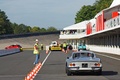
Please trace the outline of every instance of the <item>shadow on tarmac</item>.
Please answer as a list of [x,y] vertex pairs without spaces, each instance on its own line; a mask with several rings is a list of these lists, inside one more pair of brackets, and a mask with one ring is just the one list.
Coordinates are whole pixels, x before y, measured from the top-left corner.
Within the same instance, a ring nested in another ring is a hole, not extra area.
[[101,76],[106,76],[117,75],[119,73],[115,71],[102,71],[102,74],[100,75],[95,74],[97,73],[89,72],[85,72],[79,73],[75,73],[71,76],[96,76],[94,75]]

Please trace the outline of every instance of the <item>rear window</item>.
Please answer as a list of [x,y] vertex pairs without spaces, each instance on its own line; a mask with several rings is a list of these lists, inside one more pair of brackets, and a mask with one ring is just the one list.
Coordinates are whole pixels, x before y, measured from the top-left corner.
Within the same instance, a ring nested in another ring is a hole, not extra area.
[[92,57],[91,53],[81,53],[81,57]]
[[73,58],[77,58],[84,57],[92,57],[92,53],[74,53],[73,56]]
[[73,53],[73,58],[79,58],[80,57],[80,53],[75,53],[74,55]]

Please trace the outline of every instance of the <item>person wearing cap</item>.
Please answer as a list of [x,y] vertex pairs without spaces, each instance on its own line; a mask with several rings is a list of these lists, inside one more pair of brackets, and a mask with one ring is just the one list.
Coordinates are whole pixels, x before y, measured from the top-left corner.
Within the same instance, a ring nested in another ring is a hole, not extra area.
[[40,57],[40,52],[39,43],[38,39],[36,39],[36,43],[34,45],[34,49],[33,53],[36,57],[34,63],[35,64],[37,64]]

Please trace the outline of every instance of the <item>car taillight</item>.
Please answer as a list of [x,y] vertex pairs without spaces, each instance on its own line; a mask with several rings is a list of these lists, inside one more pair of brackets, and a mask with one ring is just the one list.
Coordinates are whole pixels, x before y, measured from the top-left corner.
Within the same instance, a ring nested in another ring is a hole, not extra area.
[[96,63],[94,64],[96,67],[100,67],[100,63]]
[[74,63],[70,63],[69,66],[71,66],[71,67],[76,65]]

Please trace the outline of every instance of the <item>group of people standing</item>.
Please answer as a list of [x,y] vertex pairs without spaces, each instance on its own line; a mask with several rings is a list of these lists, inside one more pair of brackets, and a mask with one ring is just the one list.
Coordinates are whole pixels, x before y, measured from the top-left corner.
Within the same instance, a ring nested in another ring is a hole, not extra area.
[[62,51],[66,53],[68,53],[68,50],[72,50],[72,46],[71,45],[66,43],[67,42],[64,42],[61,47],[62,47]]
[[[34,46],[33,54],[36,56],[35,60],[33,64],[37,64],[40,58],[40,50],[43,50],[44,46],[43,48],[43,44],[42,43],[39,47],[39,41],[40,40],[36,39]],[[68,53],[68,49],[72,49],[72,46],[67,44],[65,41],[61,46],[63,52]]]

